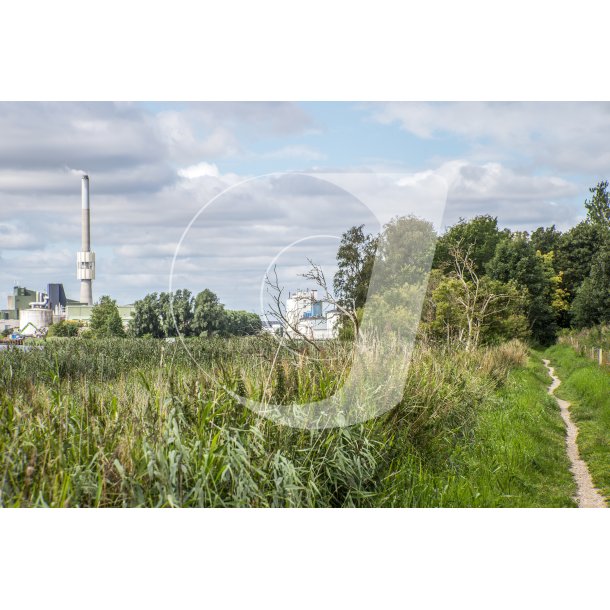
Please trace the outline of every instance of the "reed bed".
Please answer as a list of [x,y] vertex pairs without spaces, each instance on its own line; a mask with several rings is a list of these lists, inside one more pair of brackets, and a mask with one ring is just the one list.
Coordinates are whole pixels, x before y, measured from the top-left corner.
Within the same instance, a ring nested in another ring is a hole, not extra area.
[[[277,354],[277,344],[272,338],[192,339],[185,344],[142,339],[93,340],[67,339],[48,341],[42,350],[0,353],[0,506],[180,507],[327,507],[397,505],[437,505],[443,484],[417,475],[431,464],[450,464],[456,446],[472,441],[479,413],[508,375],[527,361],[527,348],[518,342],[472,352],[458,351],[419,344],[413,353],[402,402],[385,415],[353,426],[314,431],[290,428],[259,417],[236,401],[232,392],[258,400],[302,402],[327,398],[340,386],[349,368],[351,345],[328,341],[318,355],[301,348]],[[396,482],[412,487],[397,499]]]

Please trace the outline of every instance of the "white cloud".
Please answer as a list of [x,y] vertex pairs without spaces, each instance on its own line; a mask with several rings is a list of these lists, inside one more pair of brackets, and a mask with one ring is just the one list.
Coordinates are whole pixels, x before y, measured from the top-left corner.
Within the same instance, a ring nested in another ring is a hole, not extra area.
[[441,138],[455,135],[470,144],[473,159],[495,160],[521,158],[538,167],[543,166],[569,172],[581,171],[594,173],[606,172],[610,164],[610,103],[584,102],[450,102],[436,103],[418,102],[395,102],[371,106],[373,118],[384,124],[398,124],[406,131],[424,139]]
[[437,171],[450,183],[447,206],[445,212],[445,225],[451,224],[461,217],[470,217],[477,214],[489,214],[498,217],[500,224],[515,229],[531,229],[541,225],[549,226],[553,224],[564,229],[578,222],[580,210],[572,202],[579,192],[577,185],[561,177],[518,172],[499,163],[474,164],[463,159],[443,164]]
[[201,163],[178,170],[178,175],[184,178],[193,179],[203,177],[219,177],[219,171],[217,166],[213,163],[201,162]]

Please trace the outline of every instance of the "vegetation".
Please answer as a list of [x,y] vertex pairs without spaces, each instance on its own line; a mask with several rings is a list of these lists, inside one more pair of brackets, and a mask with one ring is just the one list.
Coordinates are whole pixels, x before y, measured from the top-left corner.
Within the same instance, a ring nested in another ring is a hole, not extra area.
[[124,337],[125,333],[116,302],[108,296],[102,296],[97,303],[92,309],[90,324],[90,329],[95,337],[101,338],[116,337]]
[[132,337],[162,338],[175,337],[180,333],[183,337],[200,336],[245,336],[257,334],[262,328],[261,320],[256,314],[244,311],[225,310],[215,293],[208,289],[203,290],[194,298],[189,290],[183,289],[173,293],[149,294],[134,303],[134,312],[128,329]]
[[562,382],[556,394],[571,402],[571,414],[579,429],[577,441],[581,457],[587,462],[594,483],[606,497],[610,499],[610,445],[608,441],[610,437],[610,371],[599,367],[597,363],[580,356],[571,348],[566,345],[558,344],[548,349],[546,354],[556,368]]
[[[259,418],[234,400],[232,390],[260,400],[305,401],[330,395],[343,375],[346,346],[334,341],[323,346],[324,365],[303,358],[301,353],[286,357],[272,370],[271,356],[277,347],[272,337],[247,338],[193,338],[185,341],[198,366],[178,342],[169,344],[151,339],[71,339],[47,344],[46,349],[27,353],[13,350],[0,355],[0,505],[7,506],[468,506],[570,505],[571,482],[561,475],[563,442],[557,415],[543,395],[545,380],[523,366],[528,354],[520,343],[447,355],[422,343],[416,351],[402,402],[385,416],[347,428],[312,431],[292,429]],[[529,379],[530,389],[523,390],[521,379]]]
[[70,320],[62,320],[50,326],[46,337],[77,337],[82,327],[81,322]]

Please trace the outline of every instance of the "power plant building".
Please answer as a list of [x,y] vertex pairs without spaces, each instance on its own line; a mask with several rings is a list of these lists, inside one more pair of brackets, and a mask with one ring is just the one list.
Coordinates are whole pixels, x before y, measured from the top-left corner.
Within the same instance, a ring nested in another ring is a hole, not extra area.
[[[49,283],[45,291],[36,291],[20,286],[14,286],[13,293],[7,297],[7,308],[0,311],[0,332],[18,330],[20,334],[27,336],[44,336],[49,326],[62,320],[74,320],[89,323],[93,306],[93,298],[92,283],[95,278],[95,254],[91,249],[89,176],[83,175],[81,182],[81,248],[76,257],[76,274],[80,284],[80,301],[67,298],[62,283]],[[129,323],[133,310],[133,305],[119,306],[119,313],[125,327]]]

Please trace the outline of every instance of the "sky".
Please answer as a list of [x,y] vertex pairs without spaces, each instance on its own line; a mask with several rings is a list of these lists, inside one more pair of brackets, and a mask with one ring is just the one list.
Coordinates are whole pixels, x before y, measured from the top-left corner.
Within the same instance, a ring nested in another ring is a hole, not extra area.
[[229,308],[260,311],[260,291],[266,273],[275,267],[288,288],[307,287],[303,279],[294,279],[306,269],[309,259],[322,266],[331,282],[339,236],[351,226],[362,223],[373,233],[394,214],[414,213],[431,219],[440,231],[461,218],[487,213],[497,217],[500,225],[525,231],[554,224],[563,230],[582,220],[589,187],[608,177],[610,162],[610,103],[454,103],[272,102],[156,103],[0,103],[0,309],[16,283],[41,291],[50,282],[63,282],[69,297],[78,299],[79,289],[75,271],[76,252],[80,247],[80,176],[87,172],[91,181],[91,239],[97,262],[94,298],[108,294],[124,305],[151,293],[186,287],[195,292],[210,287]]

